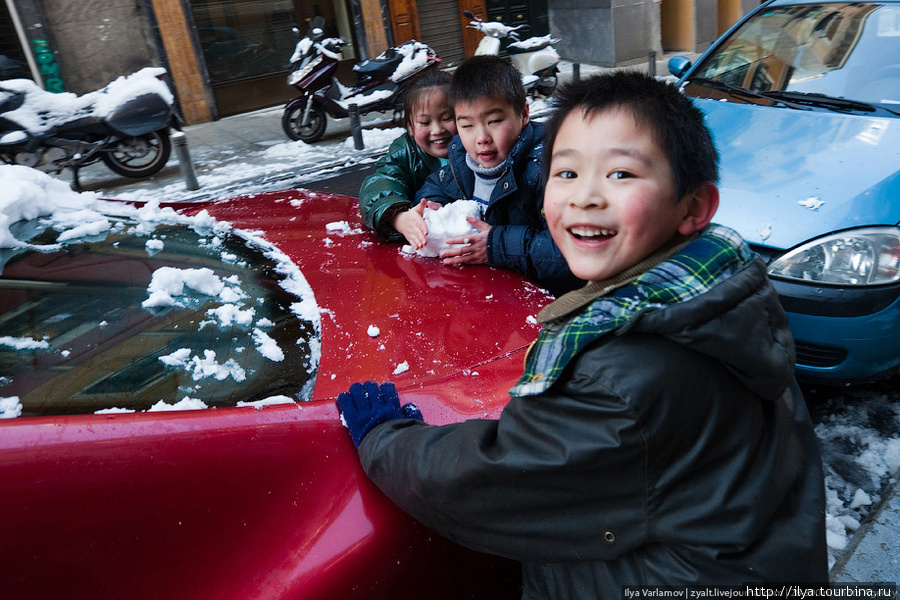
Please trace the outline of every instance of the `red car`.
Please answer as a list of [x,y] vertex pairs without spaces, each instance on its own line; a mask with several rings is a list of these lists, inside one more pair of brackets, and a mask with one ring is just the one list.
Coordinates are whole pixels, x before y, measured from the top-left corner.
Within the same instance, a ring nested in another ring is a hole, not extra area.
[[[212,231],[185,238],[165,227],[131,242],[126,230],[113,228],[102,251],[82,239],[55,252],[6,253],[0,287],[0,333],[9,345],[0,346],[0,398],[18,397],[20,416],[0,421],[0,597],[18,599],[327,599],[518,598],[518,566],[509,561],[472,552],[446,541],[402,513],[366,479],[334,403],[336,396],[358,380],[395,381],[403,402],[414,401],[433,425],[498,415],[521,371],[525,352],[539,329],[532,318],[550,297],[514,273],[482,268],[449,269],[435,260],[406,255],[363,230],[353,198],[305,191],[289,191],[176,207],[181,214],[208,214],[240,230],[253,231],[272,244],[259,250],[244,237]],[[240,323],[241,310],[225,315],[186,295],[155,304],[147,298],[165,264],[223,282],[220,291],[241,278],[253,324]],[[301,298],[279,283],[285,276],[272,254],[284,254],[301,272],[313,293],[319,314],[302,318]],[[148,411],[162,398],[169,409],[181,396],[205,403],[207,410]],[[10,347],[8,340],[34,339],[33,347]],[[267,397],[301,401],[266,405]],[[112,302],[127,296],[130,302],[111,310]],[[281,360],[265,353],[275,347],[282,349]],[[212,363],[221,371],[200,372]]]

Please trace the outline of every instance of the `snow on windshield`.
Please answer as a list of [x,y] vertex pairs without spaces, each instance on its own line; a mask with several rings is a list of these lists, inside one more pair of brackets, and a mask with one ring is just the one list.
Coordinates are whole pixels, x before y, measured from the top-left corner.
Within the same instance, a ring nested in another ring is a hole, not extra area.
[[[0,187],[5,190],[0,202],[0,267],[20,260],[25,252],[55,253],[74,243],[86,248],[93,239],[110,237],[126,256],[139,255],[130,265],[155,267],[137,311],[147,313],[145,317],[131,315],[129,325],[189,308],[204,317],[189,335],[184,329],[193,326],[193,320],[168,317],[168,327],[183,330],[154,350],[145,362],[179,372],[179,398],[161,400],[147,410],[206,408],[213,405],[204,395],[218,399],[236,392],[221,390],[224,380],[233,386],[247,380],[251,370],[259,373],[294,367],[267,366],[284,361],[286,353],[303,354],[302,363],[311,377],[317,369],[320,355],[319,337],[320,327],[319,312],[310,287],[294,263],[270,243],[251,232],[237,230],[202,211],[190,218],[152,201],[142,206],[100,199],[97,193],[75,193],[64,183],[34,169],[18,166],[0,166]],[[0,349],[30,355],[51,353],[64,366],[71,351],[50,334],[40,339],[25,335],[0,336]],[[230,275],[218,274],[210,268],[161,266],[153,257],[178,245],[197,248],[203,246]],[[269,277],[254,270],[272,271],[285,299],[268,304],[285,305],[294,320],[310,324],[312,335],[297,335],[296,343],[304,348],[285,348],[286,339],[293,339],[298,326],[276,326],[280,309],[262,304],[267,284],[248,279],[265,280]],[[293,398],[281,393],[259,398],[260,384],[254,384],[255,406],[307,399],[314,380],[312,376]],[[24,402],[12,394],[0,399],[0,419],[22,415]],[[272,265],[263,268],[255,258],[252,265],[241,264],[241,246],[251,247]],[[174,347],[170,344],[196,338],[210,340],[207,348]],[[7,366],[0,379],[0,387],[14,386],[16,368]],[[76,304],[77,290],[66,289],[61,301],[43,304]],[[97,330],[113,330],[122,323],[101,321],[92,325]],[[71,320],[74,309],[52,314],[51,321]],[[39,234],[49,227],[57,233],[51,242]],[[120,412],[125,409],[115,405],[91,412]],[[102,262],[103,267],[114,271],[115,263]],[[96,314],[99,320],[108,308],[104,306]],[[70,248],[59,261],[76,253]],[[182,240],[182,229],[194,237]],[[136,237],[131,247],[123,246]],[[8,321],[4,333],[11,333]],[[92,302],[89,293],[83,302]],[[100,253],[104,261],[111,255]],[[124,329],[122,335],[134,336]]]

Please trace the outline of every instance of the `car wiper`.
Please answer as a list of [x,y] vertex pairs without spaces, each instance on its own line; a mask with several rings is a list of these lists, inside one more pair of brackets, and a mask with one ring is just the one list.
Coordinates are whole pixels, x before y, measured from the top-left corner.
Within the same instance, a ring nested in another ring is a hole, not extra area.
[[758,93],[736,85],[727,83],[720,80],[705,78],[692,78],[688,82],[701,85],[721,91],[724,91],[734,96],[758,100],[774,101],[781,106],[800,109],[807,109],[805,107],[789,102],[783,99],[771,97],[766,93],[764,94]]
[[761,92],[762,96],[779,100],[840,111],[865,112],[874,112],[878,109],[871,104],[861,101],[838,97],[829,96],[825,94],[793,91],[776,91]]

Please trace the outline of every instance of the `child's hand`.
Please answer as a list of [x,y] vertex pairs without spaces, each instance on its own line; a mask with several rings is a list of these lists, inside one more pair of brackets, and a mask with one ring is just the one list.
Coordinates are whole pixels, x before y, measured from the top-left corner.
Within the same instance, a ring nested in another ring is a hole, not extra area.
[[350,432],[354,445],[358,448],[362,440],[369,431],[378,424],[391,420],[409,418],[423,421],[422,414],[414,404],[410,403],[400,406],[398,394],[393,383],[384,383],[379,385],[371,381],[363,383],[354,383],[347,392],[341,393],[336,400],[343,422]]
[[420,249],[426,245],[427,226],[424,220],[424,210],[427,204],[425,199],[422,199],[419,204],[406,211],[397,214],[393,221],[392,225],[414,248]]
[[447,244],[455,247],[441,251],[442,262],[447,265],[482,264],[487,264],[487,240],[491,226],[485,222],[473,217],[467,217],[467,221],[480,232],[462,237],[446,239]]

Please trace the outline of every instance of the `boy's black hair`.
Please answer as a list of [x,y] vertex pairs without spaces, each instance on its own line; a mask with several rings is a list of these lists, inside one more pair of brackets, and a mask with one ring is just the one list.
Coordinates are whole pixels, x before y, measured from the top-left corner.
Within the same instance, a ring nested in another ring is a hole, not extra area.
[[455,107],[458,103],[469,104],[485,97],[511,105],[515,110],[517,115],[522,115],[525,109],[526,95],[519,73],[509,62],[496,56],[474,56],[463,61],[453,74],[449,97],[451,106]]
[[423,96],[429,94],[437,88],[442,89],[445,93],[449,93],[451,79],[451,75],[447,72],[435,69],[428,71],[417,76],[410,83],[404,95],[404,113],[406,124],[412,126],[413,113],[415,106]]
[[624,108],[631,112],[640,127],[646,128],[666,154],[674,175],[678,200],[707,182],[718,183],[718,154],[709,130],[705,125],[702,112],[676,87],[637,71],[616,71],[568,83],[558,89],[553,102],[555,110],[547,125],[543,161],[545,180],[548,173],[554,144],[560,128],[568,115],[577,110],[581,111],[584,118],[612,109]]

